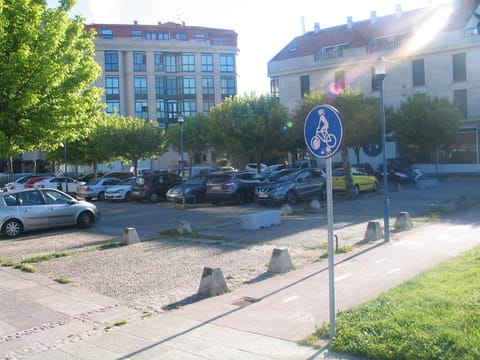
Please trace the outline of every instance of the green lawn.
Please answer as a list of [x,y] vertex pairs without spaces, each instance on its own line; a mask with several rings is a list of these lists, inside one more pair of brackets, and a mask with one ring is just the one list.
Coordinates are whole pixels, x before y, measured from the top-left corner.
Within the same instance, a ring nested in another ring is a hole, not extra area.
[[[354,355],[364,358],[373,359],[480,359],[480,247],[467,252],[448,261],[402,285],[385,293],[376,299],[355,308],[339,313],[336,319],[336,335],[330,345],[332,351]],[[302,342],[314,346],[324,345],[329,336],[329,325],[325,324]]]

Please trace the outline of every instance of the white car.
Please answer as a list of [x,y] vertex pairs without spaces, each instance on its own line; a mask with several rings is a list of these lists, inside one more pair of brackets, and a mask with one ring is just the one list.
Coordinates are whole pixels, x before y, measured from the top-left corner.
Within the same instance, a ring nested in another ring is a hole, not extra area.
[[35,176],[33,175],[24,175],[26,176],[22,176],[15,180],[15,181],[7,183],[4,187],[5,191],[9,191],[17,189],[23,189],[25,185],[25,183],[33,177]]
[[[255,163],[248,163],[245,167],[244,171],[253,172],[257,172],[257,164]],[[260,172],[264,172],[267,168],[267,165],[263,163],[261,163],[259,164],[260,168]]]
[[92,198],[96,198],[100,201],[105,200],[105,193],[108,188],[115,185],[119,184],[122,180],[117,178],[109,177],[98,178],[89,180],[86,184],[82,184],[78,186],[77,193],[77,197],[82,198],[86,200],[91,200]]
[[52,188],[60,190],[68,194],[72,195],[76,195],[78,188],[80,183],[76,180],[72,178],[64,176],[55,176],[40,181],[34,184],[34,187],[38,189],[41,188]]
[[131,201],[131,192],[132,186],[135,182],[136,178],[132,177],[127,179],[116,185],[108,187],[105,191],[104,199],[112,201],[116,200]]

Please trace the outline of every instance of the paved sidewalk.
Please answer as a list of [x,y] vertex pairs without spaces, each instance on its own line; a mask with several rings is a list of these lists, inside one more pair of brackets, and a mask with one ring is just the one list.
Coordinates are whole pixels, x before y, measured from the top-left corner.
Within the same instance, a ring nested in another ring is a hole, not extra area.
[[[233,292],[200,301],[158,314],[153,314],[132,306],[120,300],[96,294],[87,289],[67,284],[60,284],[37,273],[28,273],[8,267],[0,267],[0,359],[267,359],[350,359],[340,355],[299,345],[297,341],[313,332],[316,326],[329,321],[328,271],[327,261],[310,264],[300,269],[242,286]],[[480,203],[445,221],[426,224],[402,233],[392,233],[390,243],[378,241],[355,251],[335,258],[335,293],[336,311],[355,306],[470,248],[480,245]],[[449,192],[451,199],[458,199],[458,193]],[[448,194],[443,190],[440,195],[446,199]]]

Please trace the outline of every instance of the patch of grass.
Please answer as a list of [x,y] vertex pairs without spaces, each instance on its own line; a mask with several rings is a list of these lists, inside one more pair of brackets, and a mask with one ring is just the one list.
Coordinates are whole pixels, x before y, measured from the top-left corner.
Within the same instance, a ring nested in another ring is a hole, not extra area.
[[111,242],[106,242],[96,247],[97,250],[104,250],[112,248],[121,247],[119,246],[124,246],[124,244],[123,242],[115,241],[109,241]]
[[[337,352],[373,359],[480,359],[480,261],[480,246],[438,266],[397,287],[362,305],[339,313],[336,320],[336,335],[330,344],[330,349]],[[325,337],[329,335],[328,325],[323,324],[316,332],[302,342],[317,346],[321,346]]]
[[165,229],[161,231],[160,230],[159,235],[170,238],[175,238],[180,235],[179,234],[177,230],[178,229]]
[[57,278],[53,280],[61,284],[68,284],[73,282],[72,280],[64,278]]
[[[340,254],[349,252],[353,250],[355,248],[352,246],[341,246],[337,249],[335,250],[335,254]],[[319,257],[322,259],[328,258],[328,251],[327,251]]]
[[21,262],[24,263],[37,263],[54,259],[69,256],[74,254],[75,253],[61,252],[56,252],[50,254],[38,256],[26,259]]
[[20,264],[15,264],[13,267],[22,271],[27,272],[33,273],[36,272],[36,269],[30,266],[26,265],[22,263],[18,263]]
[[328,244],[326,243],[321,243],[323,244],[311,245],[307,245],[303,247],[305,251],[306,250],[324,250],[328,248]]
[[4,260],[3,259],[1,260],[0,261],[1,266],[10,267],[12,267],[16,265],[16,263],[12,261]]
[[111,329],[114,327],[116,327],[124,325],[128,323],[126,320],[119,320],[112,324],[106,326],[105,328],[106,330]]

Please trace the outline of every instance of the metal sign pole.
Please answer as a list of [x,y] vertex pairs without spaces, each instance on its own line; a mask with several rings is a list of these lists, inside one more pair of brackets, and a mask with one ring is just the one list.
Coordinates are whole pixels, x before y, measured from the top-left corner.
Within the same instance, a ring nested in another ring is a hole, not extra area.
[[334,339],[335,333],[335,298],[334,275],[334,256],[335,248],[333,242],[333,201],[332,197],[333,193],[332,188],[332,161],[331,157],[326,159],[326,174],[327,196],[327,205],[328,239],[328,257],[329,279],[329,303],[330,325],[330,340]]

